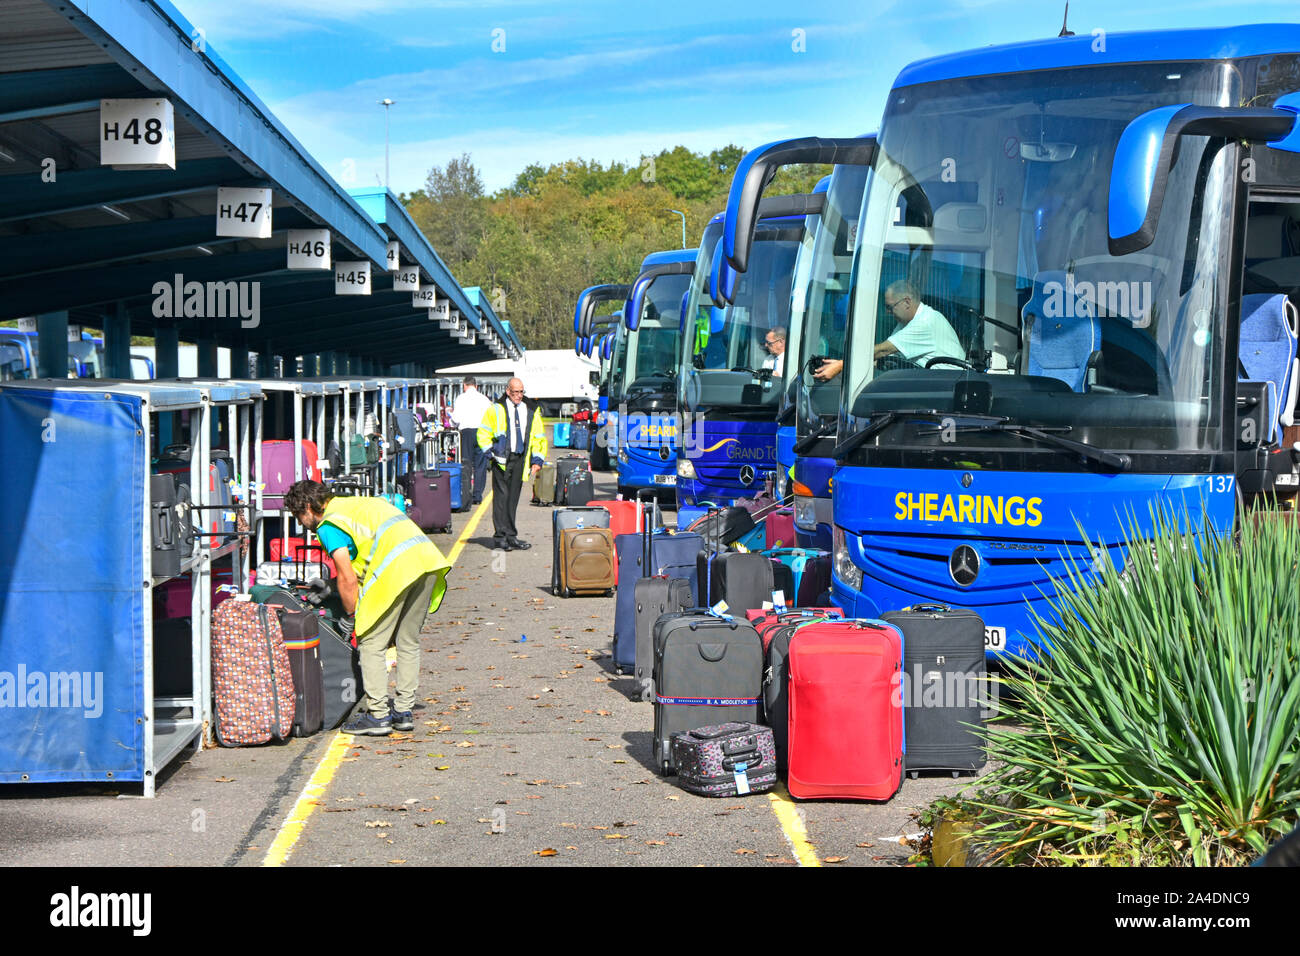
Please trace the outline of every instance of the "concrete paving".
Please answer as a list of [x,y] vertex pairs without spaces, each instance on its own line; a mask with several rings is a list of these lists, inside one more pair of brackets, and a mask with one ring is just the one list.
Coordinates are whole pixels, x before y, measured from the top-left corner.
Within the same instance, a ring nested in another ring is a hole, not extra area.
[[[275,848],[288,865],[767,865],[796,866],[796,850],[768,795],[713,799],[691,796],[651,766],[652,705],[635,699],[634,682],[611,671],[613,598],[556,598],[550,594],[550,510],[525,504],[519,506],[518,529],[534,547],[525,552],[492,552],[490,508],[483,513],[457,560],[444,604],[426,625],[416,730],[386,738],[354,738],[321,793],[297,807],[306,820],[291,848],[287,835]],[[0,790],[0,863],[30,865],[262,865],[303,790],[338,736],[332,732],[268,747],[191,752],[161,776],[154,800],[121,798],[99,787],[8,787]],[[898,839],[918,829],[910,814],[937,796],[954,793],[970,780],[940,776],[909,780],[887,804],[819,802],[789,804],[808,835],[802,858],[842,865],[902,865],[910,852]],[[454,536],[433,536],[445,553],[475,516],[457,515]],[[597,494],[613,497],[614,475],[597,474]]]

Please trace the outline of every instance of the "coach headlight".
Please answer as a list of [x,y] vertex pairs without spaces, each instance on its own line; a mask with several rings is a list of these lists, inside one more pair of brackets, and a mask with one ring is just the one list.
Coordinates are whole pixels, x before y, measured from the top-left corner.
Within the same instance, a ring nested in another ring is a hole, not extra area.
[[833,529],[834,569],[837,577],[851,590],[856,592],[861,590],[863,578],[862,572],[852,561],[847,547],[845,531],[836,524]]

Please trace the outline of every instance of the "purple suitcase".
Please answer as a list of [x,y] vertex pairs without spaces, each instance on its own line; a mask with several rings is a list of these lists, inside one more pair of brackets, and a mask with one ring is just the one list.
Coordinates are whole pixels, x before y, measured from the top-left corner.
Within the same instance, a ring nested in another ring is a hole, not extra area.
[[435,532],[450,533],[452,529],[451,490],[451,476],[439,469],[412,473],[404,477],[405,492],[411,503],[406,514],[426,533]]

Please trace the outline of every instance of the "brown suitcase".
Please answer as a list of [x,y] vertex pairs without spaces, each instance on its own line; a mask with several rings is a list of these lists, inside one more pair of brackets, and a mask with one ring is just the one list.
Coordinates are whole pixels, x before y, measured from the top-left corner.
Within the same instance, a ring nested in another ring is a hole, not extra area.
[[607,528],[565,528],[561,533],[559,595],[564,596],[602,594],[612,593],[616,580],[616,563],[612,532]]

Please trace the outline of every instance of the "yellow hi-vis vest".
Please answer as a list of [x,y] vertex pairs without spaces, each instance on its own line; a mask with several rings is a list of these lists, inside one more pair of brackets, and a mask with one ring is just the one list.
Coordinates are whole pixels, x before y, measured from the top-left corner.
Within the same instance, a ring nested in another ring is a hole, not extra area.
[[415,523],[382,498],[362,497],[333,497],[326,503],[322,519],[348,534],[356,545],[357,555],[351,562],[359,583],[359,592],[355,620],[355,631],[360,636],[369,631],[379,620],[406,588],[426,572],[436,572],[438,576],[428,611],[436,611],[446,591],[446,573],[452,566]]

